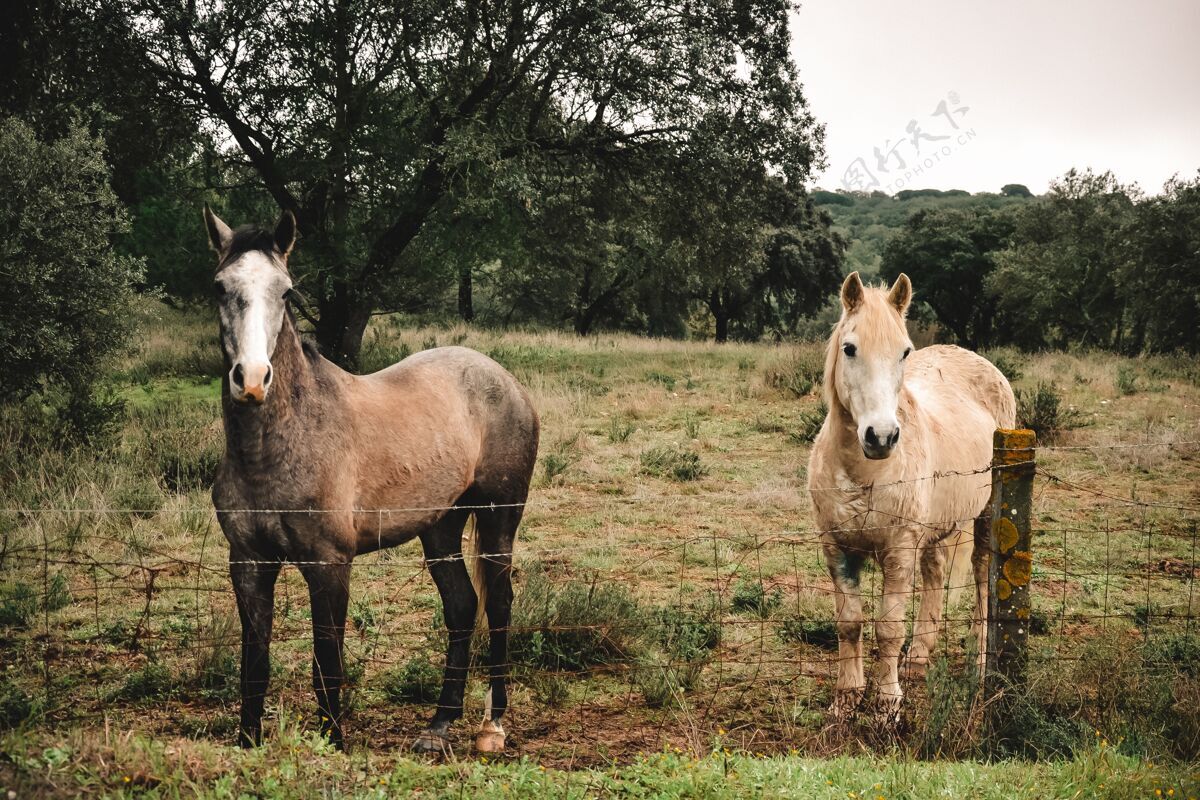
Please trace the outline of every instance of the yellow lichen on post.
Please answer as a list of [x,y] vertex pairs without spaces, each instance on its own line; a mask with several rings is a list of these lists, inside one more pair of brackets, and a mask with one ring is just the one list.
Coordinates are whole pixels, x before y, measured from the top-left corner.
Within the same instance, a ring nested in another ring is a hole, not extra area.
[[1006,691],[1023,681],[1027,657],[1026,652],[1031,605],[1032,552],[1031,547],[1032,517],[1032,495],[1036,438],[1032,430],[1000,430],[995,431],[992,483],[987,649],[985,686],[993,701],[988,706],[992,730],[1002,735],[1011,720],[1007,710]]

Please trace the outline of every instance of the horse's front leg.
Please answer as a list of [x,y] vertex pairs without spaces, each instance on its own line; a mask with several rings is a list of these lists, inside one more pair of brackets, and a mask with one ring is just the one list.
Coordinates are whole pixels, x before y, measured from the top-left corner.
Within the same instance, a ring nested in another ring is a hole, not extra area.
[[883,590],[876,625],[876,637],[879,655],[876,667],[875,680],[878,691],[878,713],[886,724],[898,719],[902,696],[899,680],[899,662],[905,638],[905,605],[912,588],[917,553],[911,543],[916,541],[916,537],[899,537],[900,541],[879,555],[883,574]]
[[464,695],[470,656],[470,644],[476,621],[477,598],[462,556],[461,540],[462,522],[454,518],[445,520],[421,537],[428,566],[441,598],[448,639],[443,683],[437,706],[429,725],[417,738],[412,748],[419,752],[444,753],[448,751],[450,725],[463,715]]
[[352,556],[337,553],[315,563],[306,563],[301,569],[309,586],[314,641],[313,684],[317,702],[321,730],[339,750],[344,747],[340,701],[340,691],[344,678],[343,650]]
[[261,724],[270,671],[269,649],[272,632],[274,591],[281,564],[277,562],[258,560],[255,555],[246,551],[230,550],[230,574],[237,601],[242,628],[241,669],[240,683],[241,705],[238,744],[244,747],[252,747],[261,743]]
[[823,547],[828,569],[834,585],[835,614],[839,647],[838,672],[831,712],[839,721],[845,719],[857,708],[865,691],[865,678],[863,668],[862,643],[863,611],[859,587],[859,579],[863,558],[861,553],[843,549],[834,543],[825,543]]
[[940,543],[927,541],[920,552],[920,567],[921,573],[920,602],[912,643],[904,660],[904,677],[917,678],[924,676],[931,653],[935,646],[941,624],[945,589],[945,568],[947,557],[946,548]]

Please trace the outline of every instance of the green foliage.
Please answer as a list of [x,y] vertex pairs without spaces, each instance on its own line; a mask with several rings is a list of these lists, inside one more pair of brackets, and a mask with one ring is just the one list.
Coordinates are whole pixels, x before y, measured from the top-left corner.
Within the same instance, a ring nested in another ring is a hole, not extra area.
[[990,345],[995,339],[995,300],[985,289],[986,282],[994,267],[994,253],[1005,246],[1014,229],[1013,214],[1006,210],[981,206],[917,211],[909,218],[902,230],[889,241],[883,254],[880,276],[891,283],[901,273],[906,273],[913,280],[918,299],[928,307],[936,321],[948,329],[964,346],[975,348]]
[[1014,383],[1020,379],[1023,373],[1021,361],[1017,355],[1009,351],[991,351],[983,354],[1004,376],[1010,383]]
[[614,416],[609,419],[607,433],[607,437],[611,443],[622,443],[628,440],[631,435],[637,430],[635,423],[631,420],[621,416]]
[[1017,404],[1016,422],[1019,427],[1034,431],[1039,441],[1048,442],[1064,431],[1079,427],[1083,424],[1083,418],[1078,412],[1065,406],[1060,392],[1056,386],[1050,383],[1039,382],[1036,387],[1029,389],[1016,389],[1014,393]]
[[0,730],[16,727],[35,717],[40,712],[40,703],[16,683],[12,681],[6,676],[0,676]]
[[1129,224],[1133,221],[1137,189],[1120,185],[1110,173],[1098,174],[1072,170],[1052,184],[1046,196],[1019,209],[1009,246],[995,255],[995,268],[986,278],[987,291],[996,297],[996,313],[1002,316],[1006,341],[1026,349],[1059,348],[1076,345],[1121,349],[1125,347],[1124,304],[1117,282],[1124,262],[1123,244]]
[[42,607],[48,611],[57,611],[69,605],[72,599],[69,583],[65,574],[60,570],[51,578],[47,587],[45,596],[42,602]]
[[835,622],[831,619],[816,619],[800,616],[788,616],[780,624],[778,634],[783,641],[807,644],[827,650],[835,650],[838,645],[838,635]]
[[735,585],[731,601],[731,607],[735,612],[751,614],[763,619],[768,618],[782,603],[783,597],[782,592],[777,586],[768,593],[761,581],[754,579],[742,579]]
[[1200,327],[1194,323],[1200,316],[1200,172],[1188,180],[1174,178],[1167,182],[1161,195],[1147,199],[1137,205],[1132,222],[1122,233],[1126,244],[1126,258],[1116,278],[1126,305],[1125,323],[1129,337],[1122,349],[1130,352],[1148,350],[1154,352],[1183,351],[1194,354],[1200,351]]
[[660,446],[643,451],[640,455],[640,473],[659,477],[663,477],[682,482],[697,480],[707,474],[707,469],[702,463],[698,453],[669,446]]
[[789,431],[789,436],[799,443],[812,443],[820,432],[828,413],[828,407],[823,400],[817,408],[800,412],[797,418],[795,427]]
[[124,347],[132,328],[132,287],[142,276],[141,262],[116,253],[113,240],[128,229],[126,215],[110,187],[103,142],[91,137],[80,124],[71,124],[63,138],[42,142],[28,125],[15,118],[0,120],[0,193],[7,200],[0,215],[0,296],[7,300],[0,305],[0,402],[23,398],[27,404],[41,405],[56,427],[79,439],[102,439],[112,432],[113,419],[119,415],[122,403],[98,385],[113,356]]
[[172,693],[176,685],[176,679],[168,666],[158,661],[148,661],[143,667],[128,674],[119,690],[115,694],[114,699],[131,701],[162,698]]
[[0,588],[0,626],[13,627],[26,627],[37,611],[38,605],[37,595],[33,588],[27,584],[19,582]]
[[[235,3],[186,6],[149,0],[132,6],[112,4],[104,21],[121,36],[128,62],[156,84],[155,102],[228,138],[243,158],[231,175],[205,176],[211,183],[260,184],[274,202],[297,212],[304,243],[293,265],[320,312],[317,341],[335,359],[354,363],[370,312],[383,308],[425,312],[454,298],[463,317],[520,318],[531,312],[584,333],[603,323],[679,332],[678,276],[668,270],[722,235],[705,227],[710,220],[736,219],[739,230],[760,229],[771,220],[716,191],[694,193],[695,176],[728,175],[731,186],[762,194],[746,177],[763,179],[768,163],[793,186],[801,186],[821,152],[820,132],[806,105],[787,43],[789,8],[759,1],[731,13],[719,2],[651,7],[625,0],[605,6],[495,4],[479,9],[458,4],[372,8],[344,14],[318,2],[289,5],[284,21],[278,9]],[[176,216],[169,202],[161,215],[142,210],[146,227],[170,242]],[[758,260],[762,235],[738,240],[721,264]],[[804,228],[794,238],[820,235]]]
[[706,661],[721,641],[721,631],[719,607],[715,601],[685,610],[670,606],[657,609],[649,614],[648,624],[651,637],[672,660],[687,662]]
[[926,694],[928,698],[928,708],[919,731],[917,747],[922,758],[962,756],[972,741],[972,719],[981,686],[981,682],[973,647],[967,649],[965,675],[955,670],[943,654],[930,661],[926,675]]
[[804,397],[823,381],[824,364],[820,357],[812,351],[793,350],[788,355],[767,365],[763,370],[763,380],[767,386],[796,397]]
[[415,656],[406,661],[401,668],[386,673],[383,678],[383,690],[387,697],[394,702],[426,705],[436,701],[440,692],[442,680],[442,670],[426,658]]
[[1137,371],[1130,366],[1122,364],[1118,366],[1114,383],[1116,390],[1122,395],[1131,395],[1137,393]]
[[637,652],[643,632],[643,616],[638,604],[624,585],[598,579],[588,582],[575,577],[564,581],[554,581],[546,569],[531,568],[513,604],[510,658],[514,663],[537,669],[579,671],[598,665],[624,662]]

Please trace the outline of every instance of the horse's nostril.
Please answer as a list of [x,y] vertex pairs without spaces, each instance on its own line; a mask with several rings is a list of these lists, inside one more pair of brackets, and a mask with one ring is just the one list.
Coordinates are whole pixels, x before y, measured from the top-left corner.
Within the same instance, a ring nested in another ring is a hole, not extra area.
[[271,382],[273,373],[272,368],[268,365],[264,378],[264,387]]
[[866,430],[865,435],[865,440],[867,444],[873,447],[878,446],[879,442],[873,426],[869,426]]
[[232,374],[232,379],[235,385],[242,386],[244,382],[244,371],[242,366],[239,362],[234,368]]
[[898,441],[900,437],[900,430],[898,427],[894,432],[890,438],[890,445],[894,446]]

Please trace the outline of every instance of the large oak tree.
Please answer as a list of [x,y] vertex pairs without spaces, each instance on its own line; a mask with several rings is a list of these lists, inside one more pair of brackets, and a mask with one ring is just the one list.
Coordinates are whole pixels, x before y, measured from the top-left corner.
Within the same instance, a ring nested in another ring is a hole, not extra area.
[[[324,352],[346,364],[355,361],[370,314],[402,305],[396,282],[422,248],[413,246],[432,220],[455,220],[457,202],[472,192],[519,193],[523,166],[529,158],[562,170],[669,162],[713,116],[727,120],[741,144],[722,153],[764,164],[796,181],[820,158],[820,129],[809,116],[788,50],[789,3],[781,0],[562,0],[421,0],[388,4],[349,0],[110,0],[109,10],[123,18],[137,45],[136,54],[182,111],[197,113],[260,180],[277,204],[296,213],[308,258],[306,286],[320,311],[315,335]],[[478,186],[481,176],[504,185]]]

